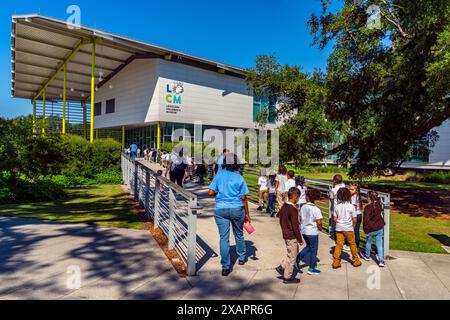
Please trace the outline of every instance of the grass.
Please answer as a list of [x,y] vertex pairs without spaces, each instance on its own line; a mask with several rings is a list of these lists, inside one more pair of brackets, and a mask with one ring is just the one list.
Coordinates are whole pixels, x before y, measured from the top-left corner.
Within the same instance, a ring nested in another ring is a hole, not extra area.
[[86,223],[101,226],[125,228],[142,229],[143,227],[129,202],[126,194],[122,189],[120,185],[98,185],[76,189],[67,189],[68,197],[58,200],[46,202],[8,205],[0,205],[0,216],[4,216],[48,220],[70,223]]
[[391,234],[390,238],[391,244],[391,249],[400,250],[420,252],[441,253],[447,253],[442,247],[443,242],[447,245],[449,245],[450,238],[450,221],[446,220],[420,217],[412,217],[408,215],[400,214],[391,214]]
[[[397,175],[393,177],[375,177],[363,181],[362,184],[369,186],[385,186],[399,188],[433,189],[436,190],[450,190],[450,185],[443,183],[436,183],[417,181],[407,181],[409,175],[407,174],[403,175]],[[345,172],[341,170],[334,173],[332,172],[314,172],[310,170],[299,169],[295,169],[296,175],[301,175],[307,178],[315,180],[322,180],[330,182],[332,181],[334,175],[338,173],[343,176],[344,181],[348,182],[357,181],[350,178],[348,176]]]

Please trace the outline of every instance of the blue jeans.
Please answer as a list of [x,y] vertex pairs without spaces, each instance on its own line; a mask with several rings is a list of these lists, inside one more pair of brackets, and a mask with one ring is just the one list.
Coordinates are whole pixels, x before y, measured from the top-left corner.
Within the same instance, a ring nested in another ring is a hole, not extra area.
[[220,250],[222,269],[231,269],[229,237],[230,235],[230,225],[231,223],[236,244],[236,251],[240,261],[246,260],[246,247],[243,232],[243,226],[245,218],[245,211],[243,206],[239,208],[234,208],[216,209],[214,217],[220,234]]
[[131,158],[134,159],[136,158],[137,154],[137,153],[132,151],[131,154]]
[[382,228],[380,230],[372,232],[367,235],[366,246],[366,256],[370,257],[371,251],[372,241],[375,236],[376,238],[376,244],[378,257],[380,262],[384,262],[383,249],[383,237],[384,233]]
[[306,245],[304,249],[300,252],[298,256],[298,260],[302,260],[307,256],[309,255],[309,267],[313,269],[315,269],[317,265],[317,257],[319,241],[319,237],[318,235],[314,236],[310,235],[303,235]]
[[[362,214],[358,214],[357,216],[357,220],[356,224],[354,228],[355,236],[355,240],[357,248],[359,249],[360,241],[360,229],[362,221]],[[347,239],[345,242],[345,245],[349,246]]]
[[275,204],[276,198],[275,193],[269,193],[268,202],[269,202],[268,207],[271,212],[274,212],[275,210]]

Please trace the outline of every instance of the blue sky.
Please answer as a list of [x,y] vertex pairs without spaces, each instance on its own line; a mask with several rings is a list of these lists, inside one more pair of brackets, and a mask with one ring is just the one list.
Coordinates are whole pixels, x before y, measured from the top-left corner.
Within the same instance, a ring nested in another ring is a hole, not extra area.
[[2,0],[0,6],[0,117],[11,117],[31,113],[30,100],[13,99],[10,95],[11,68],[10,53],[11,15],[18,14],[38,13],[65,20],[68,16],[66,10],[69,5],[76,4],[81,8],[81,24],[128,37],[242,67],[253,66],[256,55],[272,53],[277,55],[281,63],[302,65],[305,71],[312,71],[316,68],[325,69],[326,61],[330,48],[323,51],[311,46],[312,38],[305,24],[312,12],[320,13],[320,1],[316,0],[182,0],[149,0],[145,1],[107,0],[56,1]]

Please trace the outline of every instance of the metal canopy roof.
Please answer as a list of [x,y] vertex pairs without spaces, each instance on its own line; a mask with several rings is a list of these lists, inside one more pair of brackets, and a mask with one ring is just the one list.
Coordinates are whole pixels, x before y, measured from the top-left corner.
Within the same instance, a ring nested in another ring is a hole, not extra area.
[[[11,47],[12,77],[11,93],[13,97],[34,99],[71,54],[79,45],[95,39],[99,40],[96,44],[96,67],[95,71],[97,87],[100,87],[132,61],[141,58],[162,58],[214,71],[240,77],[244,76],[244,70],[240,68],[191,55],[97,30],[81,26],[80,28],[69,28],[67,22],[36,14],[29,15],[13,15],[12,20]],[[85,101],[90,94],[91,68],[91,60],[92,46],[85,43],[67,64],[67,100],[78,101]],[[47,85],[46,94],[46,100],[60,100],[63,92],[63,73],[61,72]]]

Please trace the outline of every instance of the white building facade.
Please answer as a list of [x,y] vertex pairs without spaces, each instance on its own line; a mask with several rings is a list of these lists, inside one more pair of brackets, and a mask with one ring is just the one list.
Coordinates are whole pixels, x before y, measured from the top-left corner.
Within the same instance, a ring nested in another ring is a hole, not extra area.
[[[155,148],[164,143],[173,141],[172,131],[182,128],[187,130],[186,141],[193,137],[194,122],[201,122],[205,129],[212,128],[224,130],[231,129],[244,129],[257,128],[256,117],[261,108],[259,100],[255,100],[243,76],[224,74],[198,67],[161,59],[136,59],[96,92],[95,99],[95,129],[119,129],[125,126],[125,133],[126,145],[135,143],[142,148]],[[275,128],[275,121],[270,121],[267,128]],[[161,138],[158,145],[158,134]]]

